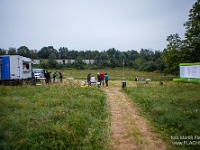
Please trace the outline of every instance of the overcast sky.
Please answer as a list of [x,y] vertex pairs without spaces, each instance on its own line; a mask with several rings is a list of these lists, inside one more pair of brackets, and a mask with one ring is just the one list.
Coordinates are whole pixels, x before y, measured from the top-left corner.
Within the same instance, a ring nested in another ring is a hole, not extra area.
[[30,49],[35,49],[39,50],[45,46],[52,46],[56,49],[62,47],[66,47],[70,50],[97,50],[101,51],[113,48],[121,51],[134,50],[140,51],[141,49],[162,50],[166,47],[167,43],[166,38],[171,34],[178,33],[181,38],[184,39],[185,28],[183,24],[188,21],[189,10],[191,9],[196,0],[0,0],[0,48],[8,49],[10,47],[18,48],[21,46],[26,46]]

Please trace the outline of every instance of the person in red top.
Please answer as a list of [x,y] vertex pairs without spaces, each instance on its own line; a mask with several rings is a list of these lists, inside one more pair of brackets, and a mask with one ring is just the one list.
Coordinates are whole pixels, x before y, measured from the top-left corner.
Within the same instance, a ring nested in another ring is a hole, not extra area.
[[100,82],[100,86],[102,84],[104,87],[104,74],[103,70],[100,74],[101,81]]

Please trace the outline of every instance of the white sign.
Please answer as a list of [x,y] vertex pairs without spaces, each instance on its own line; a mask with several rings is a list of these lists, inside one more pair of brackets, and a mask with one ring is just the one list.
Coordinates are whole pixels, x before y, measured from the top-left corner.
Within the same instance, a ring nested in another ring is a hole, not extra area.
[[200,78],[200,65],[195,65],[197,66],[180,66],[180,77],[183,78]]

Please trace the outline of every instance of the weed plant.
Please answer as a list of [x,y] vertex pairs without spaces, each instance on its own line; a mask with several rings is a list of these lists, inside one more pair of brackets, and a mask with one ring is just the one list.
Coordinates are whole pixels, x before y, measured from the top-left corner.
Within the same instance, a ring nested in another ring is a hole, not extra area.
[[1,119],[0,128],[0,150],[14,150],[31,149],[35,150],[44,149],[51,149],[55,150],[60,149],[78,150],[101,149],[107,149],[107,144],[109,139],[108,122],[108,111],[105,94],[97,88],[87,88],[83,89],[79,87],[65,86],[50,85],[48,86],[20,86],[12,87],[0,86],[0,121]]
[[200,85],[196,84],[184,83],[176,83],[168,82],[163,86],[157,85],[147,84],[140,84],[136,87],[127,87],[123,92],[127,93],[132,100],[140,109],[142,114],[146,116],[160,132],[163,139],[167,141],[181,149],[183,148],[191,150],[195,150],[199,149],[200,143],[200,95],[199,93],[200,89]]

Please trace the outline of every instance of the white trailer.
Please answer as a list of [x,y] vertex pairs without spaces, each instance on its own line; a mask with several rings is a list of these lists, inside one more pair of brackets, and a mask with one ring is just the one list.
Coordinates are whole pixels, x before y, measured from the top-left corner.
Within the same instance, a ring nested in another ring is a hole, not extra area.
[[27,82],[25,81],[31,80],[32,76],[32,72],[31,63],[32,62],[30,58],[28,58],[18,55],[3,55],[1,56],[0,57],[0,83],[7,85],[23,84]]

